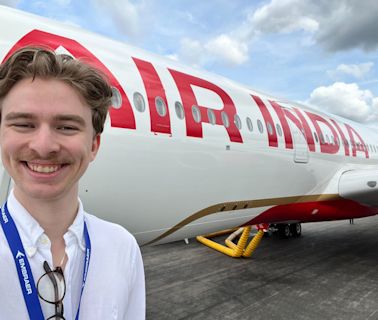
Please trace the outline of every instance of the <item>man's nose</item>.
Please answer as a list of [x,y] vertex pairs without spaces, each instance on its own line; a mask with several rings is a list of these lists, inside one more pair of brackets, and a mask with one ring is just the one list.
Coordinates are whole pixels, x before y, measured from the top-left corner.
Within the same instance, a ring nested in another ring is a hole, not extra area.
[[28,146],[37,153],[37,154],[43,158],[47,157],[51,154],[58,152],[60,148],[58,141],[53,129],[46,125],[38,127],[33,136]]

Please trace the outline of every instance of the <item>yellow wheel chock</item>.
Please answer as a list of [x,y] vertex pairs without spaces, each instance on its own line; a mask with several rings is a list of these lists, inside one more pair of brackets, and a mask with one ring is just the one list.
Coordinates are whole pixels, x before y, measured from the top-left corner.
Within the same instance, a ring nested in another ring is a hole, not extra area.
[[[227,255],[231,257],[237,258],[242,257],[250,257],[255,250],[259,244],[264,234],[264,229],[259,227],[257,232],[247,246],[248,238],[251,230],[251,226],[249,226],[240,228],[224,230],[219,232],[214,233],[203,236],[197,236],[196,239],[203,244],[211,248]],[[231,235],[225,240],[226,246],[220,244],[215,241],[208,239],[217,236],[221,235],[231,233]],[[240,235],[241,234],[237,244],[233,243],[233,239]]]

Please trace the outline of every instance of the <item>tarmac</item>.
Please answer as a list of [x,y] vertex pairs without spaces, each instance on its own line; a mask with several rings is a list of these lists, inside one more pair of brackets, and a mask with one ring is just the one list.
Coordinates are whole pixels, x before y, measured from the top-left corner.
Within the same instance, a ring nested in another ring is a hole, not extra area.
[[[354,224],[350,224],[349,220],[302,224],[302,236],[298,238],[280,239],[275,235],[263,238],[261,244],[250,258],[231,258],[202,245],[192,238],[188,245],[183,241],[163,245],[142,247],[142,253],[145,265],[147,300],[147,320],[224,319],[304,319],[308,320],[317,319],[357,319],[378,319],[378,216],[354,220]],[[218,239],[222,244],[224,237]]]

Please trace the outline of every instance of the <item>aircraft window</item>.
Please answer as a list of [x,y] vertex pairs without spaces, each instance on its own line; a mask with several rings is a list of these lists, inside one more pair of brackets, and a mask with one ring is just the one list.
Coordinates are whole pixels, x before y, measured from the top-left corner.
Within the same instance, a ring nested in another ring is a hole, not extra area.
[[330,140],[328,134],[326,134],[326,139],[327,143],[330,143]]
[[282,136],[282,130],[280,125],[278,124],[276,124],[276,128],[279,136]]
[[183,118],[184,120],[185,116],[184,110],[182,104],[178,101],[176,101],[175,104],[175,109],[177,117],[182,120]]
[[229,126],[230,125],[228,116],[226,112],[222,111],[221,116],[223,124],[227,129]]
[[200,123],[201,121],[201,114],[199,109],[198,106],[194,105],[192,107],[192,112],[193,120],[194,118],[195,122]]
[[136,91],[133,95],[133,102],[135,107],[137,111],[142,112],[146,111],[145,110],[145,101],[141,93],[137,92]]
[[315,139],[318,144],[319,141],[318,137],[316,133],[316,132],[313,132]]
[[240,118],[236,113],[234,117],[234,122],[237,128],[240,130],[242,129],[242,124]]
[[374,152],[377,152],[376,146],[374,145],[373,144]]
[[157,96],[155,99],[155,103],[156,109],[158,113],[161,117],[163,117],[165,116],[167,112],[167,108],[165,103],[163,99],[161,97]]
[[246,119],[246,123],[249,131],[252,132],[253,130],[253,125],[252,121],[248,116]]
[[257,125],[260,133],[263,133],[264,130],[262,129],[264,129],[261,121],[259,120],[257,120]]
[[112,92],[112,97],[111,101],[112,105],[113,108],[118,109],[122,106],[122,98],[120,93],[118,89],[119,88],[113,87],[111,88]]
[[207,109],[207,113],[209,121],[209,123],[212,123],[210,124],[215,125],[216,121],[216,117],[214,111],[211,109]]
[[349,143],[348,140],[345,140],[345,144],[348,148],[349,147]]

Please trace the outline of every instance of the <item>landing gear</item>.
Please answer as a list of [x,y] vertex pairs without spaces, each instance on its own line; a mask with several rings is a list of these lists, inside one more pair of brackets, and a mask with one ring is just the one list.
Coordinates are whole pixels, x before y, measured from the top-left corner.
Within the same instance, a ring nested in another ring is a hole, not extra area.
[[284,239],[289,238],[291,234],[290,225],[288,224],[279,224],[277,225],[279,237]]
[[300,223],[294,223],[290,224],[275,224],[270,226],[272,230],[278,232],[279,237],[285,239],[289,238],[290,237],[300,237],[302,232]]
[[293,223],[295,224],[290,224],[290,230],[293,237],[297,237],[301,236],[301,224],[299,223]]

